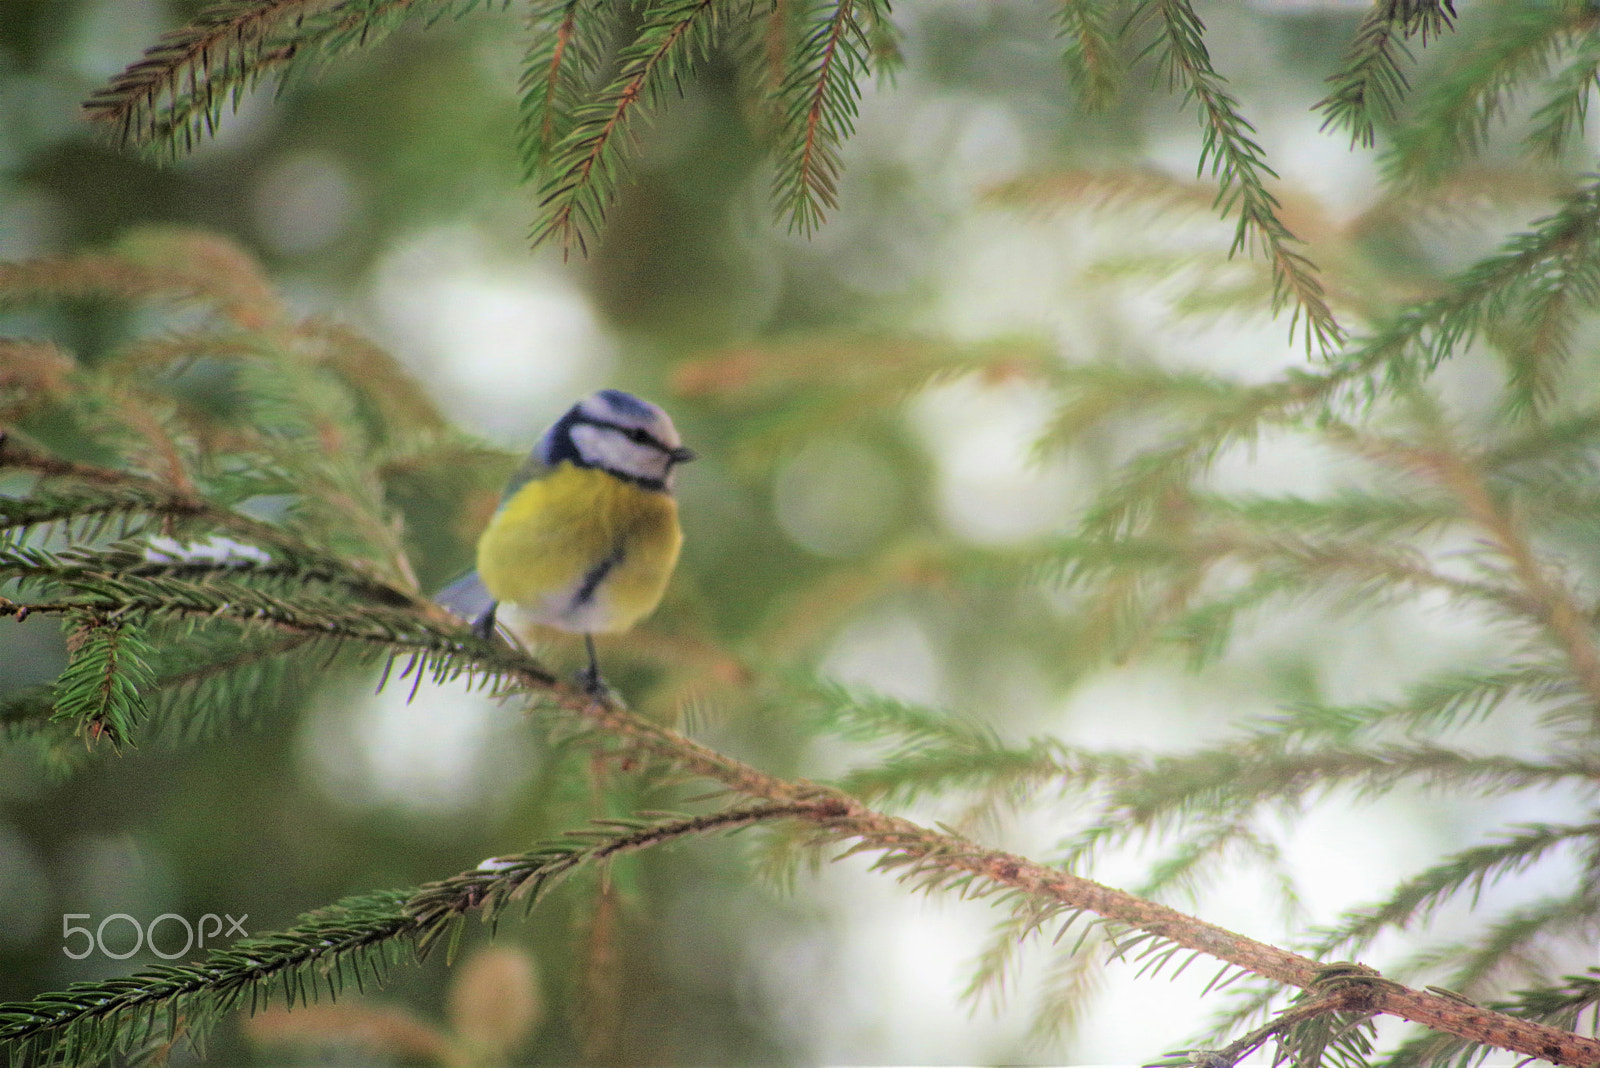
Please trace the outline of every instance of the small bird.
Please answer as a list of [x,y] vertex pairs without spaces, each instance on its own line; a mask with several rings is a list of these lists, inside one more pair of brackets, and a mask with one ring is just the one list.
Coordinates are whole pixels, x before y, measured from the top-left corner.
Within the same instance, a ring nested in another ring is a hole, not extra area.
[[473,624],[474,632],[487,639],[495,630],[497,611],[503,604],[508,625],[537,623],[584,635],[590,664],[578,678],[592,695],[606,692],[597,663],[593,634],[624,632],[658,605],[678,558],[682,537],[673,490],[675,467],[696,458],[661,408],[620,390],[604,389],[580,400],[544,433],[522,466],[511,478],[499,507],[478,541],[476,568],[438,593],[437,602]]

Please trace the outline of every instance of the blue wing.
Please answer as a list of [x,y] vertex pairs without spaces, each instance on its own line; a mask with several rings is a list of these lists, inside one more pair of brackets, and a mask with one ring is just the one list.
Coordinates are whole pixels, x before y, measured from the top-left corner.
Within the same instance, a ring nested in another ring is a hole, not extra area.
[[[473,570],[461,576],[436,594],[434,601],[458,616],[471,622],[475,633],[486,639],[494,634],[497,602],[487,589],[477,571]],[[545,433],[509,481],[500,501],[501,508],[528,482],[548,476],[552,469],[547,459],[552,449],[551,442],[561,423]]]
[[435,595],[434,601],[458,616],[471,622],[475,633],[486,639],[493,634],[495,626],[495,612],[497,603],[483,583],[478,573],[475,569],[468,572]]

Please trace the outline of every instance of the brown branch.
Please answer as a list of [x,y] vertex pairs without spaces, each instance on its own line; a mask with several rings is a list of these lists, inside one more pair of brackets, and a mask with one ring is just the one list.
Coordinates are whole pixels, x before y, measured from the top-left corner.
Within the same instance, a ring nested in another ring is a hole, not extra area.
[[[560,682],[535,662],[510,648],[485,656],[464,645],[455,650],[478,660],[484,667],[550,699],[546,702],[627,749],[649,754],[741,794],[794,808],[794,816],[819,824],[831,841],[855,840],[850,852],[882,852],[877,868],[945,879],[971,875],[990,883],[989,890],[1014,889],[1057,911],[1082,910],[1199,952],[1281,984],[1309,989],[1323,966],[1311,959],[1251,939],[1118,889],[873,810],[835,789],[811,782],[779,778]],[[1600,1066],[1600,1042],[1434,995],[1386,984],[1376,997],[1374,1011],[1388,1013],[1468,1039],[1571,1066]],[[0,599],[0,616],[81,610],[84,605],[71,603],[27,605]],[[273,619],[266,621],[286,630],[325,633],[309,624]]]
[[[422,953],[451,928],[450,920],[476,909],[493,916],[514,900],[537,898],[576,869],[686,838],[735,830],[766,821],[803,816],[826,819],[830,810],[824,805],[751,805],[700,816],[650,824],[619,835],[615,825],[600,825],[598,844],[583,848],[560,848],[487,861],[477,868],[420,887],[394,911],[351,929],[340,923],[329,933],[326,914],[311,916],[282,934],[295,944],[285,951],[280,945],[244,961],[230,950],[213,950],[207,964],[221,964],[142,972],[108,997],[79,997],[76,989],[58,997],[49,1012],[24,1011],[0,1022],[0,1044],[16,1058],[48,1049],[40,1038],[67,1033],[69,1047],[82,1042],[71,1030],[85,1026],[114,1026],[114,1016],[133,1021],[136,1032],[142,1017],[147,1037],[157,1033],[155,1022],[163,1011],[174,1036],[184,1028],[190,996],[219,988],[219,975],[229,983],[221,995],[224,1005],[239,1005],[238,992],[245,987],[268,988],[275,978],[309,966],[326,965],[332,974],[326,985],[335,992],[344,978],[340,965],[352,955],[398,938],[412,938]],[[320,995],[315,983],[296,987],[303,1004]],[[577,837],[595,838],[593,829]],[[29,1003],[10,1003],[7,1010]]]
[[624,1062],[620,1049],[622,1035],[623,1007],[623,963],[619,959],[620,896],[615,883],[606,878],[596,890],[584,944],[586,954],[580,983],[583,1011],[578,1020],[580,1054],[582,1065],[612,1065]]

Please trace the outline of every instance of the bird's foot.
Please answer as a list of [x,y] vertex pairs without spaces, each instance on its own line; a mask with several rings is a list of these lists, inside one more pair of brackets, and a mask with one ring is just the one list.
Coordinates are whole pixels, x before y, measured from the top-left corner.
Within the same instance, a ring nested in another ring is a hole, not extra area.
[[496,617],[497,603],[492,603],[472,624],[472,630],[475,636],[486,641],[492,640],[496,630]]
[[594,667],[587,667],[578,671],[575,678],[578,685],[588,696],[603,702],[618,705],[623,703],[619,695],[604,679]]

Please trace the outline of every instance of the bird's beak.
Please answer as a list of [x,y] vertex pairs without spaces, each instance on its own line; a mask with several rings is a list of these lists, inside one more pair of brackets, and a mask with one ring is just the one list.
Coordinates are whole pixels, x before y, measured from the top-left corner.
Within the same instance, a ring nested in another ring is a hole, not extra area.
[[687,447],[679,446],[670,451],[668,455],[671,460],[675,465],[689,462],[697,458],[698,454]]

